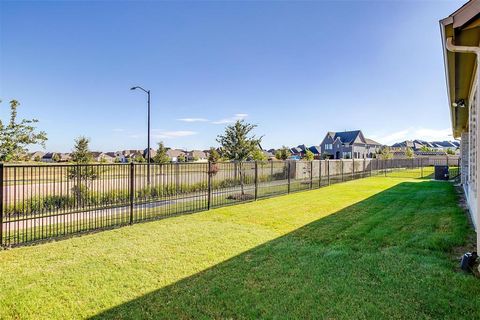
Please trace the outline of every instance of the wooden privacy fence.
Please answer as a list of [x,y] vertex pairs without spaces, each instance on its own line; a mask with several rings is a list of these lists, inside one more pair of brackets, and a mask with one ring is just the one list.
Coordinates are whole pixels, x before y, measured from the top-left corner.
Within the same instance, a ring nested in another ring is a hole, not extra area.
[[393,177],[432,178],[434,165],[450,165],[452,177],[458,175],[458,159],[395,159],[391,160],[369,159],[295,161],[191,163],[150,164],[150,179],[147,179],[147,164],[96,164],[12,165],[0,164],[0,246],[12,246],[85,232],[131,224],[138,222],[205,210],[283,194],[322,187],[336,183],[377,175]]

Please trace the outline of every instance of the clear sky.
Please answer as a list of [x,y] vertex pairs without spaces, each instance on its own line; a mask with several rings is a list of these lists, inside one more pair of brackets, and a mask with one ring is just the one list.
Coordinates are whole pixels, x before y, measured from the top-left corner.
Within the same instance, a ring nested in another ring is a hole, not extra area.
[[136,84],[152,91],[152,141],[164,140],[167,146],[192,149],[216,145],[215,138],[229,122],[240,117],[258,125],[257,134],[264,135],[263,148],[271,147],[319,144],[327,131],[362,129],[366,136],[384,143],[391,143],[409,138],[451,139],[440,34],[438,21],[451,13],[464,2],[418,1],[252,2],[171,2],[55,1],[11,2],[0,1],[0,99],[0,118],[6,119],[9,99],[21,101],[20,116],[39,118],[39,127],[48,133],[47,150],[52,151],[70,151],[75,137],[82,135],[90,137],[92,149],[107,151],[146,147],[146,97],[142,92],[128,90]]

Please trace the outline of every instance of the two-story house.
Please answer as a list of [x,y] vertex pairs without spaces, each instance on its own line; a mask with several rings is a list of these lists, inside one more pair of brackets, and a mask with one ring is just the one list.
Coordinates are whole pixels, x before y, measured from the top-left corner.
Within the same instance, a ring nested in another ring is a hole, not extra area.
[[375,141],[364,137],[363,133],[359,130],[354,131],[334,132],[328,132],[320,145],[322,156],[326,158],[339,159],[352,159],[374,158],[376,153],[379,151],[382,145]]

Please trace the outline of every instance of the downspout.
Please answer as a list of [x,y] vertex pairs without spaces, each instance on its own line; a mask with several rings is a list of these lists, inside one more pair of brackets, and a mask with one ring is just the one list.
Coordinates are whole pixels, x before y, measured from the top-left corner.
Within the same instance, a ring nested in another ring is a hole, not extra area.
[[477,74],[476,101],[476,156],[475,162],[476,172],[476,220],[477,248],[477,252],[480,252],[480,47],[466,46],[460,46],[454,45],[452,37],[448,37],[446,40],[446,48],[448,51],[462,53],[471,53],[476,54],[477,67],[476,70]]

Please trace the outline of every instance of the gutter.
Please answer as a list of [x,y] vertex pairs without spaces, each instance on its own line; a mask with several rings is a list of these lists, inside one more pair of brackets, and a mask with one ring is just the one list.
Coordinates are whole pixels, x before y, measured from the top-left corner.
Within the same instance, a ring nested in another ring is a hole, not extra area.
[[476,169],[476,214],[477,252],[480,252],[480,124],[480,57],[480,47],[454,45],[452,36],[446,39],[445,45],[447,50],[452,52],[465,53],[471,53],[476,54],[477,67],[476,68],[477,75],[476,94],[476,106],[475,104],[476,112],[476,147],[477,149],[475,153],[476,155],[475,163]]

